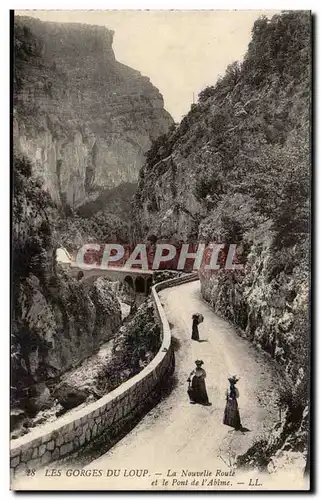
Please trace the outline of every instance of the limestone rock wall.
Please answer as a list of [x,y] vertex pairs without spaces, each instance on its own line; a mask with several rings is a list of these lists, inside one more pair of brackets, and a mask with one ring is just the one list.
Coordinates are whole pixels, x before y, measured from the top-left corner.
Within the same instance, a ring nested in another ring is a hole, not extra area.
[[112,48],[113,32],[103,27],[78,24],[45,23],[33,18],[17,16],[15,20],[15,41],[14,104],[13,133],[15,146],[33,162],[35,174],[42,178],[44,186],[57,203],[66,204],[73,208],[95,196],[101,189],[136,180],[146,152],[153,139],[166,132],[173,121],[170,115],[164,109],[162,96],[149,80],[137,71],[117,62]]
[[77,365],[99,348],[100,344],[108,340],[115,335],[121,323],[121,310],[115,293],[110,285],[102,278],[91,284],[84,283],[71,276],[68,271],[56,263],[56,237],[55,228],[59,215],[53,205],[49,195],[35,179],[31,172],[32,168],[25,158],[14,157],[14,180],[12,244],[13,248],[12,283],[11,375],[11,409],[25,410],[27,414],[32,415],[50,403],[50,392],[47,383],[55,383],[62,373]]

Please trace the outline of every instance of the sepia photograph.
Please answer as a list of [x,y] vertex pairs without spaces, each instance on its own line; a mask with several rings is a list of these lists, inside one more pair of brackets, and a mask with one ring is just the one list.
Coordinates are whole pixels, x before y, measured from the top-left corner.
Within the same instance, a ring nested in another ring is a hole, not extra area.
[[143,491],[154,492],[309,491],[311,487],[311,338],[312,74],[313,16],[310,10],[194,10],[10,10],[11,78],[11,324],[10,351],[10,489],[16,491]]

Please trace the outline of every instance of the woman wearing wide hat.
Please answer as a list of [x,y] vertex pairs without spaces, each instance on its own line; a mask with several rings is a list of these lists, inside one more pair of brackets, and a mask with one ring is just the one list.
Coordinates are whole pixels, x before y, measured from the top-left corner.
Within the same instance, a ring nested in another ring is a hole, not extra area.
[[229,387],[226,392],[226,404],[224,414],[223,424],[227,425],[236,429],[236,430],[240,430],[242,428],[241,423],[237,400],[239,396],[239,392],[237,388],[236,389],[236,384],[238,380],[235,375],[232,377],[228,378],[229,383]]
[[206,373],[202,366],[204,364],[202,360],[195,360],[196,368],[191,372],[187,381],[189,382],[188,393],[191,403],[194,404],[196,403],[208,406],[212,404],[209,402],[205,383]]
[[198,313],[196,313],[192,315],[192,337],[191,335],[192,340],[198,341],[200,340],[199,335],[198,325],[202,322],[203,322],[204,318],[202,314]]

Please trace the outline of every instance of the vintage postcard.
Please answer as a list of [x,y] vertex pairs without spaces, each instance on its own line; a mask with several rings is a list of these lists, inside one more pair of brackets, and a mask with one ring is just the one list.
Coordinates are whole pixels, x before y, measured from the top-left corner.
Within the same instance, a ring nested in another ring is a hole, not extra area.
[[11,12],[12,60],[12,292],[10,469],[12,490],[252,491],[310,490],[310,297],[311,150],[311,55],[312,17],[310,11],[210,10],[127,10],[33,10]]

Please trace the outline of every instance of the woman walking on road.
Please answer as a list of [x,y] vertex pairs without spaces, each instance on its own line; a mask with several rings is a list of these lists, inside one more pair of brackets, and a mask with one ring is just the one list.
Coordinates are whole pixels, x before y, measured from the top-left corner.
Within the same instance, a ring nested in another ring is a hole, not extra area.
[[198,341],[200,340],[199,335],[198,325],[202,322],[204,318],[202,314],[201,314],[195,313],[197,314],[193,314],[192,319],[192,340]]
[[208,399],[205,383],[206,373],[202,366],[204,364],[202,360],[195,360],[196,368],[190,374],[187,380],[189,383],[188,393],[190,400],[192,404],[198,403],[206,406],[210,406],[211,404]]
[[223,424],[235,428],[235,430],[241,430],[242,427],[240,417],[237,400],[239,396],[239,392],[237,388],[236,389],[236,384],[238,380],[235,375],[232,378],[228,378],[230,385],[226,392],[226,404],[224,414]]

